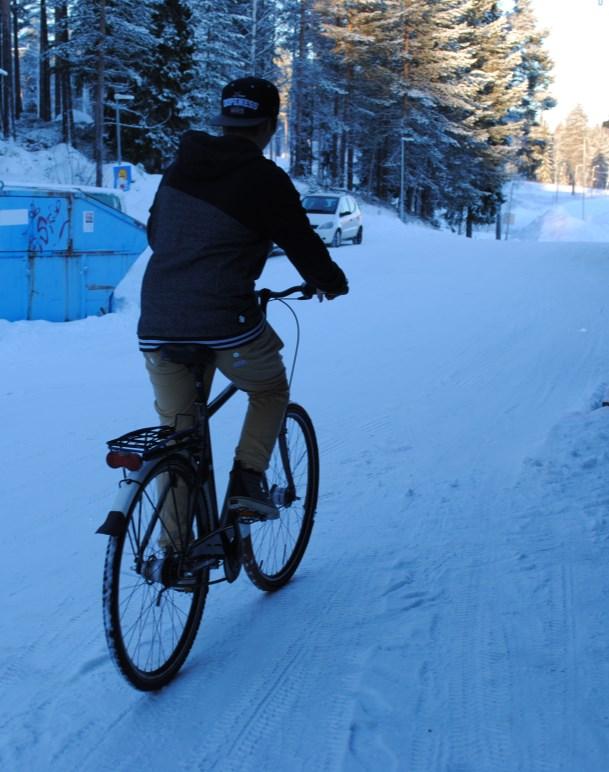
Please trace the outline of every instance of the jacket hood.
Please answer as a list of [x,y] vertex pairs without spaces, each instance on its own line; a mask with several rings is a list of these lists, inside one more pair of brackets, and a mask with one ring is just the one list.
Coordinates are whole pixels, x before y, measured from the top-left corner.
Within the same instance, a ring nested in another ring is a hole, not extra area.
[[176,161],[180,172],[186,176],[201,179],[214,179],[222,176],[261,157],[262,153],[258,146],[249,139],[235,135],[213,136],[201,131],[188,131],[181,138]]

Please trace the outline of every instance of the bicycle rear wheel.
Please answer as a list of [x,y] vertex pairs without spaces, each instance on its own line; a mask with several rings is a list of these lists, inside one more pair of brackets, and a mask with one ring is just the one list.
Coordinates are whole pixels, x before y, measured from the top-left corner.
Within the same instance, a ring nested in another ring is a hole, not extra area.
[[288,406],[282,429],[272,455],[267,476],[269,487],[280,510],[280,519],[251,524],[250,534],[243,539],[243,563],[248,576],[255,585],[266,591],[277,590],[289,581],[300,564],[308,543],[313,526],[318,494],[319,476],[319,459],[316,439],[312,421],[304,409],[299,405],[292,403]]
[[201,513],[195,472],[183,457],[174,455],[161,459],[138,485],[126,514],[126,526],[122,535],[109,537],[104,570],[103,603],[106,638],[113,660],[127,680],[138,689],[147,691],[161,688],[175,676],[190,651],[201,620],[208,587],[208,570],[190,578],[182,569],[185,551],[191,541],[204,535],[205,527]]

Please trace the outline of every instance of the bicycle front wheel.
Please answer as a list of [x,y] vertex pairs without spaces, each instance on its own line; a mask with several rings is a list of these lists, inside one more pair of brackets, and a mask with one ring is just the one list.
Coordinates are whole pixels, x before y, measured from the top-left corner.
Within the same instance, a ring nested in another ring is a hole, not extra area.
[[315,433],[311,419],[302,406],[292,403],[288,406],[283,426],[273,452],[267,474],[268,483],[274,500],[280,510],[280,519],[251,524],[249,535],[243,539],[243,563],[250,580],[262,590],[269,591],[277,590],[289,581],[300,564],[311,534],[317,502],[319,481],[319,457]]
[[113,660],[127,680],[138,689],[147,691],[161,688],[175,676],[189,652],[200,624],[208,587],[208,571],[192,578],[183,569],[184,557],[188,544],[205,533],[195,472],[185,459],[176,454],[160,460],[138,485],[126,513],[126,527],[120,536],[111,536],[108,544],[104,571],[103,602],[106,638]]

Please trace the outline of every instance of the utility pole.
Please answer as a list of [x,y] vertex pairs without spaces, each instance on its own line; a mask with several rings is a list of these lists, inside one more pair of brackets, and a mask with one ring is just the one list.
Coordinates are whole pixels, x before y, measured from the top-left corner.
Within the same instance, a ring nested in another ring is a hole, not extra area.
[[118,165],[121,165],[122,161],[121,128],[120,117],[121,102],[128,102],[134,100],[134,96],[130,94],[116,93],[114,96],[115,102],[116,126],[117,161]]

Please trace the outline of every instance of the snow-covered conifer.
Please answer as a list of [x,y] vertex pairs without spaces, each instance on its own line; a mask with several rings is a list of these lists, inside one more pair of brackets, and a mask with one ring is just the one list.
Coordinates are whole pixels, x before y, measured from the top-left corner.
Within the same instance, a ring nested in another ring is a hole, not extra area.
[[589,160],[587,150],[588,118],[581,105],[577,105],[568,115],[564,123],[558,126],[555,133],[556,159],[558,167],[559,181],[571,185],[573,194],[575,191],[575,186],[587,182]]
[[134,102],[129,105],[129,119],[125,122],[134,126],[124,130],[125,146],[131,160],[143,163],[149,171],[160,171],[171,159],[175,153],[181,133],[189,127],[194,117],[193,102],[193,89],[195,69],[194,58],[194,35],[191,10],[183,0],[155,0],[150,6],[150,25],[149,32],[155,43],[136,72],[139,84]]
[[547,32],[539,29],[530,0],[514,0],[513,11],[508,15],[513,41],[519,56],[513,69],[512,81],[522,88],[522,99],[516,110],[520,113],[522,126],[520,145],[518,152],[518,170],[529,179],[534,179],[536,170],[542,162],[543,156],[547,146],[547,138],[541,126],[543,112],[555,106],[556,102],[549,92],[552,80],[551,73],[553,65],[544,43]]

